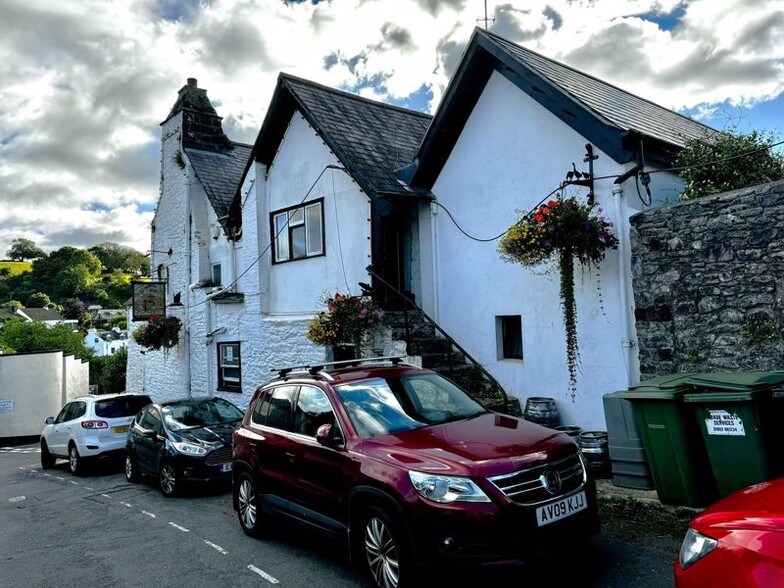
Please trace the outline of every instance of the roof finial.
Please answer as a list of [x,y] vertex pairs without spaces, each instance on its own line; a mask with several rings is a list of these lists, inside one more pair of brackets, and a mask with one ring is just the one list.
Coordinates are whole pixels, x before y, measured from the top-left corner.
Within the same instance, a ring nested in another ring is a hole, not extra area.
[[484,0],[484,18],[478,18],[476,23],[484,22],[484,27],[486,31],[488,28],[488,23],[494,23],[495,19],[494,17],[488,17],[487,0]]

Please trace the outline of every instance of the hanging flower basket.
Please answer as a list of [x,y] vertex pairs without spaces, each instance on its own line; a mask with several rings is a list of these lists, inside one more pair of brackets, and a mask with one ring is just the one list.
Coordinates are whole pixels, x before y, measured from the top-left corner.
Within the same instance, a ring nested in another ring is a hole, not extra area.
[[336,347],[346,344],[352,345],[357,352],[360,348],[363,336],[380,326],[383,313],[377,306],[370,297],[350,296],[337,293],[332,296],[326,296],[323,300],[327,311],[319,311],[308,327],[307,338],[317,345]]
[[580,203],[574,198],[565,198],[559,196],[524,216],[507,230],[499,243],[498,250],[503,261],[518,263],[528,266],[536,266],[556,258],[560,271],[560,298],[566,335],[567,361],[572,399],[576,394],[577,373],[579,354],[576,326],[576,305],[574,287],[574,260],[585,266],[597,265],[603,260],[607,250],[618,248],[618,240],[611,230],[612,224],[602,216],[600,207],[594,212],[594,206]]
[[160,315],[152,315],[147,324],[137,329],[133,333],[133,339],[141,346],[151,350],[169,349],[175,346],[179,343],[179,332],[182,326],[182,321],[176,317],[164,317]]

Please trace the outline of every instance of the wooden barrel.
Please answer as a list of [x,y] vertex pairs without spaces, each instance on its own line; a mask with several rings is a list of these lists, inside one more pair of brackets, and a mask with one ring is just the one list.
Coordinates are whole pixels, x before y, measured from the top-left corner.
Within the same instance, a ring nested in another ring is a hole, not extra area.
[[587,431],[580,433],[578,440],[578,445],[582,454],[586,460],[591,471],[596,478],[608,478],[610,475],[610,464],[608,448],[608,436],[606,431]]

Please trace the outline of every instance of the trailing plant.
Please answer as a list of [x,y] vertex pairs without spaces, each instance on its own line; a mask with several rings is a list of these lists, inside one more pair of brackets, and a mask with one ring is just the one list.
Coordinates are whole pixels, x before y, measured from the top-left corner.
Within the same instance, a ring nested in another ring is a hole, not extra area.
[[499,243],[498,250],[503,261],[518,263],[528,266],[535,266],[556,259],[560,270],[560,281],[559,294],[566,337],[567,362],[570,390],[573,400],[576,393],[579,350],[577,335],[577,320],[574,284],[574,261],[587,266],[600,264],[608,250],[618,248],[618,240],[611,230],[613,224],[598,214],[602,209],[578,202],[574,197],[559,197],[537,207],[533,212],[525,215],[507,230]]
[[152,315],[146,324],[133,332],[133,338],[139,345],[152,350],[169,349],[176,346],[179,342],[179,332],[182,326],[182,321],[176,317],[166,317],[159,315]]
[[383,316],[383,311],[379,309],[370,297],[352,296],[337,293],[332,296],[325,295],[323,302],[326,307],[326,311],[319,311],[308,327],[307,338],[315,344],[325,346],[334,346],[347,343],[352,344],[359,349],[363,335],[378,327]]

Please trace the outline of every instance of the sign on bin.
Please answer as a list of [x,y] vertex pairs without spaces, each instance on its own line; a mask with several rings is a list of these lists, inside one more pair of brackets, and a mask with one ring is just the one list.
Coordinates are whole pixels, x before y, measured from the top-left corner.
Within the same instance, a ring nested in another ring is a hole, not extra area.
[[706,427],[708,435],[720,435],[745,436],[745,432],[743,422],[741,418],[724,410],[709,410],[710,417],[706,419]]

